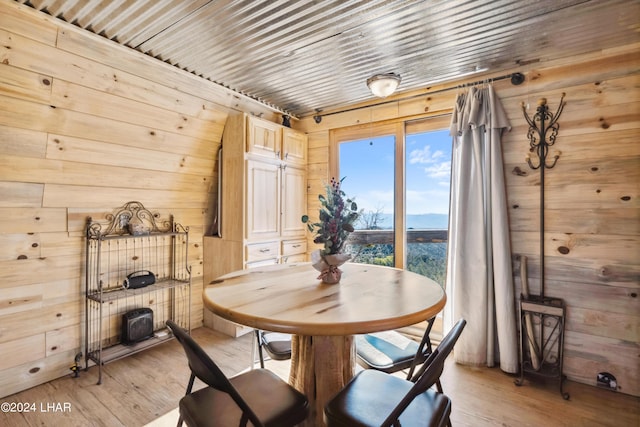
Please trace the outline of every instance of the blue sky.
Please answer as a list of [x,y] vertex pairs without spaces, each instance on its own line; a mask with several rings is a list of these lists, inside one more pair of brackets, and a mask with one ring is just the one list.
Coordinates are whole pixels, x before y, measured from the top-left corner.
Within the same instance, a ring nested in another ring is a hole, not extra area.
[[[347,177],[343,183],[343,189],[349,197],[355,197],[359,207],[366,212],[380,210],[387,215],[393,213],[394,137],[387,136],[344,143],[340,144],[340,177]],[[407,135],[407,171],[406,175],[407,197],[407,214],[448,213],[451,151],[451,138],[446,130]]]

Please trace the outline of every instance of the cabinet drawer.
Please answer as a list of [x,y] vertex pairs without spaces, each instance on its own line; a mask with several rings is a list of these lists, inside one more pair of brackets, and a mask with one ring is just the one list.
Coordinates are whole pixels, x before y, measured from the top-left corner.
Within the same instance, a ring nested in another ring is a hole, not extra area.
[[296,255],[284,256],[281,259],[281,263],[296,263],[305,262],[306,260],[306,254],[294,254]]
[[282,242],[282,256],[286,256],[306,253],[307,249],[307,244],[306,240],[288,240]]
[[245,266],[246,269],[258,268],[278,264],[278,259],[276,258],[271,258],[273,259],[268,259],[247,263]]
[[263,243],[258,243],[250,244],[246,245],[246,262],[252,262],[272,258],[278,258],[278,242],[265,242]]

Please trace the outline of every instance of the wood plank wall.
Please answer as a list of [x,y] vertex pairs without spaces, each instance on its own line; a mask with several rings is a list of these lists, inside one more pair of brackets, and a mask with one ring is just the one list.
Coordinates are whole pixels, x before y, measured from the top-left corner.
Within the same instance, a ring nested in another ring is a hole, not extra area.
[[[560,129],[555,148],[562,153],[557,166],[546,173],[545,256],[545,295],[563,298],[567,306],[567,316],[564,369],[570,379],[595,386],[598,372],[610,372],[617,378],[619,392],[640,396],[640,297],[640,193],[640,149],[639,48],[635,45],[551,62],[542,62],[509,70],[526,74],[526,83],[514,87],[508,80],[495,82],[494,87],[508,114],[512,128],[503,141],[516,293],[520,294],[519,255],[528,256],[530,292],[538,294],[540,285],[539,222],[540,175],[526,166],[525,157],[528,149],[527,126],[522,114],[521,103],[529,104],[529,115],[533,115],[539,98],[547,98],[551,111],[556,112],[562,92],[566,93],[566,106],[559,121]],[[301,121],[302,129],[309,134],[309,212],[318,212],[317,196],[329,178],[329,142],[330,130],[372,122],[414,118],[451,112],[457,90],[443,92],[327,116],[318,124],[310,117]],[[424,92],[453,87],[461,82],[425,88]],[[476,76],[468,82],[493,76]],[[419,95],[420,91],[397,96]]]
[[[216,187],[215,157],[228,109],[245,111],[277,120],[272,111],[197,77],[12,2],[1,1],[0,10],[0,278],[0,397],[67,374],[80,345],[82,330],[82,229],[87,215],[98,216],[135,199],[152,210],[171,213],[191,230],[190,256],[194,272],[194,324],[201,322],[202,252],[201,235],[205,232]],[[504,141],[516,285],[519,293],[519,254],[529,256],[530,284],[535,291],[539,279],[538,228],[538,176],[527,168],[524,158],[527,148],[526,127],[519,105],[524,101],[534,105],[539,97],[547,97],[554,111],[562,91],[567,93],[557,146],[563,153],[558,166],[547,174],[546,294],[566,299],[568,310],[565,370],[571,379],[594,385],[597,372],[608,371],[617,377],[621,392],[639,395],[639,231],[638,177],[640,150],[638,139],[638,45],[552,62],[542,62],[512,70],[526,73],[527,82],[519,87],[496,81],[495,88],[509,114],[513,128]],[[419,117],[448,111],[456,93],[451,91],[325,117],[320,125],[308,117],[298,125],[309,133],[309,212],[316,210],[315,201],[328,177],[328,145],[330,129],[390,119]]]
[[210,206],[217,190],[216,156],[226,118],[232,108],[276,120],[273,110],[164,63],[10,1],[0,1],[0,279],[0,397],[70,373],[69,368],[80,349],[83,332],[84,247],[83,232],[87,215],[99,218],[130,201],[137,200],[156,213],[173,214],[176,221],[190,228],[189,260],[193,270],[192,325],[202,325],[202,237],[211,218]]

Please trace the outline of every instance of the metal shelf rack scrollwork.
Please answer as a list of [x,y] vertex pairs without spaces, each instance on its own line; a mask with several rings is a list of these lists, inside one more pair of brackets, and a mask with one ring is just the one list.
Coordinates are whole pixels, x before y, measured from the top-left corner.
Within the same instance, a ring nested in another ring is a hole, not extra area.
[[[172,215],[165,221],[145,208],[140,202],[133,201],[127,203],[112,214],[105,215],[105,221],[94,221],[91,217],[87,218],[86,234],[85,285],[85,371],[89,368],[90,361],[98,365],[98,384],[102,383],[102,366],[107,363],[154,346],[172,338],[165,327],[166,320],[171,319],[184,328],[190,331],[191,283],[191,268],[188,261],[189,229],[174,222]],[[134,343],[122,343],[122,330],[123,316],[128,312],[141,308],[153,311],[153,336]],[[155,283],[138,289],[131,289],[123,285],[128,274],[143,270],[150,271],[155,275]]]

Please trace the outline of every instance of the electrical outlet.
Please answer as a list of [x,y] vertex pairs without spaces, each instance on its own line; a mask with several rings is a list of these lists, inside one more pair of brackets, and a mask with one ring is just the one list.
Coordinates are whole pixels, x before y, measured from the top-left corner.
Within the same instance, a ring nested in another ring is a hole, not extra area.
[[615,377],[611,374],[607,372],[602,372],[597,374],[597,386],[612,390],[617,390],[617,381]]

